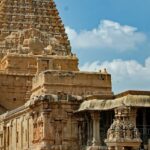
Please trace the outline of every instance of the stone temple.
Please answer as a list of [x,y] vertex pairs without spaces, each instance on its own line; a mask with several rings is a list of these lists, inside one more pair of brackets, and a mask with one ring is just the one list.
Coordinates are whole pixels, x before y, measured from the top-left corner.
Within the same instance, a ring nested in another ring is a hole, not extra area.
[[71,51],[71,47],[61,19],[55,5],[54,0],[0,0],[0,150],[108,150],[137,150],[141,148],[146,150],[150,150],[150,91],[127,91],[114,96],[112,91],[111,76],[105,69],[98,72],[81,72],[78,67],[78,58]]

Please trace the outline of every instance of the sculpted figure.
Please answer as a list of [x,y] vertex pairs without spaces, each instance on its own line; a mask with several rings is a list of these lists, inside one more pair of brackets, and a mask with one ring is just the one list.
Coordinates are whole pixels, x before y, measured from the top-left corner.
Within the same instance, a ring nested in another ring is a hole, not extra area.
[[38,38],[38,37],[33,36],[35,37],[31,38],[30,38],[28,42],[30,43],[28,43],[29,45],[29,51],[30,51],[34,54],[39,54],[43,51],[44,47],[42,43]]

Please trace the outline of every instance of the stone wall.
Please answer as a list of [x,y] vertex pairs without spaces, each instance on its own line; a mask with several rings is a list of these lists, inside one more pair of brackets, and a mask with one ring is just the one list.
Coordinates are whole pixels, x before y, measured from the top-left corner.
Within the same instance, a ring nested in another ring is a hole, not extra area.
[[0,149],[3,150],[29,150],[56,150],[79,150],[79,139],[78,126],[79,118],[72,113],[78,108],[78,102],[73,102],[75,103],[63,101],[53,101],[47,96],[44,97],[39,97],[35,99],[28,102],[23,106],[0,116]]
[[[32,79],[35,75],[37,73],[39,73],[46,70],[53,70],[51,69],[58,70],[73,70],[77,71],[79,69],[78,68],[77,64],[78,60],[76,57],[70,56],[71,57],[62,56],[56,57],[58,56],[44,56],[40,55],[40,56],[21,54],[8,54],[1,60],[0,65],[0,88],[1,92],[0,94],[1,100],[0,104],[8,110],[10,110],[18,107],[24,104],[30,97],[31,93]],[[67,65],[70,64],[71,66]]]
[[1,60],[0,69],[5,72],[10,73],[25,74],[30,74],[34,75],[37,71],[37,58],[32,55],[31,56],[27,55],[15,54],[9,54],[7,55]]
[[1,100],[0,105],[2,106],[7,110],[11,110],[18,107],[22,105],[30,98],[31,92],[32,80],[33,76],[32,75],[28,75],[12,74],[6,74],[0,73],[0,102]]
[[46,70],[59,70],[74,71],[78,71],[78,61],[77,57],[73,55],[71,56],[57,56],[37,55],[36,56],[31,54],[30,55],[26,54],[8,54],[1,60],[0,65],[0,70],[4,72],[12,73],[29,74],[36,74],[37,72],[39,73]]
[[73,56],[39,56],[37,59],[37,72],[39,73],[46,70],[59,70],[74,71],[79,71],[78,66],[78,60],[76,56],[72,55]]
[[93,73],[69,71],[46,71],[36,76],[33,80],[32,96],[33,95],[46,94],[51,93],[56,94],[59,92],[70,93],[68,94],[75,95],[85,96],[88,95],[112,95],[111,86],[111,76],[108,74],[97,73]]

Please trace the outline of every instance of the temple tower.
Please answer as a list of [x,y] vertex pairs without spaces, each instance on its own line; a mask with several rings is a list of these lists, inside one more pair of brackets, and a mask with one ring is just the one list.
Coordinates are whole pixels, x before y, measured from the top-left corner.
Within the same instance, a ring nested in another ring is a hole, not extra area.
[[40,73],[46,70],[53,70],[78,71],[78,60],[76,56],[71,53],[71,48],[64,26],[57,10],[55,4],[53,0],[0,0],[0,90],[1,88],[0,96],[2,100],[0,103],[2,110],[10,110],[18,107],[22,105],[29,99],[31,95],[32,79],[35,75]]
[[[7,53],[9,52],[13,53],[13,52],[17,53],[26,54],[30,53],[31,49],[30,46],[33,42],[37,44],[38,43],[39,43],[41,47],[39,47],[43,50],[47,51],[48,54],[59,55],[69,55],[71,54],[71,50],[70,43],[67,36],[65,32],[64,26],[62,22],[53,0],[1,0],[0,3],[0,47],[1,57]],[[38,52],[37,52],[34,54],[42,54]],[[26,39],[30,39],[29,41]]]

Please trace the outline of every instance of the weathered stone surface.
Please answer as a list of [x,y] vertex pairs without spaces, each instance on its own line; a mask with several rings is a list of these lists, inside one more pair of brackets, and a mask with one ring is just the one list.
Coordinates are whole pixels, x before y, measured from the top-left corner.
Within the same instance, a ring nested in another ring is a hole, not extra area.
[[[104,143],[104,138],[102,131],[103,122],[107,122],[103,134],[108,132],[106,142],[109,149],[121,149],[126,148],[124,144],[130,144],[130,148],[139,148],[141,141],[136,125],[137,107],[143,107],[143,102],[148,108],[149,100],[149,91],[141,95],[146,95],[142,102],[135,96],[128,97],[133,101],[129,112],[124,109],[116,108],[121,105],[128,104],[130,100],[125,100],[124,94],[120,96],[122,100],[117,100],[112,91],[111,80],[111,76],[106,70],[98,72],[81,72],[78,68],[78,58],[71,51],[71,47],[63,25],[53,0],[0,0],[0,150],[95,150],[108,149]],[[112,125],[113,113],[108,109],[115,109],[117,116]],[[124,141],[118,146],[120,137]],[[122,128],[126,128],[126,131],[122,131]],[[108,130],[108,125],[111,126]]]
[[139,131],[135,125],[135,123],[131,122],[130,118],[131,114],[130,107],[119,107],[115,109],[115,119],[112,124],[110,128],[108,129],[107,134],[107,139],[105,141],[109,149],[118,148],[123,149],[121,148],[127,149],[125,148],[130,147],[132,149],[136,149],[138,150],[141,144],[142,140],[141,140]]
[[28,1],[22,0],[15,1],[13,0],[1,0],[0,3],[1,3],[0,18],[0,47],[1,57],[9,52],[14,53],[23,53],[21,54],[28,53],[40,54],[45,51],[43,49],[51,45],[52,49],[47,49],[47,54],[60,55],[67,55],[71,54],[71,50],[69,41],[65,32],[64,26],[59,16],[58,17],[58,12],[54,3],[52,0],[37,1],[35,0]]

